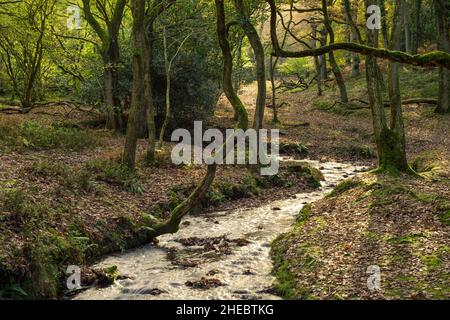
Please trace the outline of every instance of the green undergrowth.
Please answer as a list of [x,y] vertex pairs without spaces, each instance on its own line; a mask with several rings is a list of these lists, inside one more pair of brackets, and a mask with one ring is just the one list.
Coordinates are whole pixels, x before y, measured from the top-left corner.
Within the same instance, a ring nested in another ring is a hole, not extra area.
[[143,188],[139,180],[139,177],[137,173],[132,171],[126,166],[116,161],[100,158],[95,160],[89,161],[86,165],[86,169],[90,171],[94,176],[96,180],[102,181],[111,184],[115,184],[132,193],[140,194],[144,192]]
[[20,123],[10,123],[0,122],[0,147],[4,149],[8,149],[20,151],[27,150],[42,150],[59,149],[67,151],[78,151],[89,148],[93,148],[101,144],[99,137],[88,130],[83,130],[69,123],[54,123],[50,125],[41,124],[34,121],[28,121]]
[[70,265],[77,265],[82,266],[88,264],[101,255],[131,248],[150,240],[148,231],[157,221],[146,218],[146,214],[136,218],[131,213],[127,215],[123,214],[115,218],[107,220],[88,221],[73,211],[70,204],[51,202],[41,199],[37,199],[32,191],[22,189],[18,187],[9,187],[0,189],[1,224],[0,229],[0,297],[6,299],[57,298],[65,291],[65,270]]

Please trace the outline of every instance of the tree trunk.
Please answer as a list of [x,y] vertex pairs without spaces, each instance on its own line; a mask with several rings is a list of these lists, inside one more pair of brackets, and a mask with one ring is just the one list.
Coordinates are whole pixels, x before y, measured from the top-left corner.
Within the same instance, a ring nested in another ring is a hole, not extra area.
[[163,44],[164,58],[164,62],[166,77],[166,90],[165,99],[166,105],[165,116],[164,121],[161,128],[159,140],[159,149],[161,149],[163,142],[165,130],[168,125],[171,115],[170,89],[171,85],[171,74],[170,76],[171,71],[168,54],[167,39],[167,32],[165,26],[163,29]]
[[408,6],[404,6],[403,10],[402,10],[404,30],[405,47],[405,51],[408,53],[411,53],[411,35],[409,19],[409,13]]
[[[408,168],[405,151],[403,121],[401,110],[401,103],[399,90],[398,71],[398,66],[390,64],[389,80],[389,90],[392,112],[392,116],[391,120],[392,128],[388,127],[381,91],[381,83],[376,58],[370,55],[366,55],[366,74],[369,102],[371,109],[376,144],[377,146],[379,167],[377,171],[390,173],[403,172],[407,172]],[[377,30],[367,30],[368,45],[376,47],[378,44]],[[394,23],[395,28],[393,36],[399,37],[401,30],[401,23]],[[400,21],[400,8],[396,8],[396,21]],[[375,0],[365,0],[366,7],[370,5],[374,4]],[[398,42],[392,41],[393,45],[397,46]]]
[[217,32],[220,46],[222,51],[224,68],[223,71],[223,89],[226,96],[237,115],[237,126],[245,130],[248,128],[248,115],[245,107],[237,95],[232,82],[233,60],[227,34],[224,9],[224,0],[215,0],[217,16]]
[[[320,69],[320,78],[321,80],[325,80],[328,79],[328,75],[327,64],[326,55],[321,55],[320,57],[319,55]],[[327,33],[327,29],[324,27],[319,31],[320,35],[320,43],[322,47],[326,45],[327,45],[327,38],[328,34]]]
[[[352,54],[350,51],[346,51],[345,54],[345,64],[348,68],[349,67],[352,65]],[[347,24],[345,27],[345,36],[346,42],[351,42],[351,29]]]
[[111,63],[105,63],[104,69],[104,100],[106,112],[106,128],[112,130],[116,131],[118,129],[117,126],[115,114],[114,109],[114,86],[113,71],[111,66],[109,64]]
[[155,226],[151,232],[150,237],[156,237],[164,234],[171,233],[175,233],[179,230],[179,226],[182,220],[182,218],[193,210],[208,191],[214,180],[217,168],[217,164],[212,164],[207,167],[207,172],[205,176],[200,183],[187,199],[185,200],[172,211],[169,219],[166,221]]
[[[386,142],[387,146],[392,157],[391,161],[396,169],[402,172],[408,172],[409,168],[406,156],[406,146],[404,126],[402,111],[401,92],[399,78],[399,64],[395,62],[389,62],[389,72],[388,77],[389,89],[388,87],[391,112],[391,126],[388,139]],[[401,30],[400,12],[405,8],[405,0],[398,0],[395,6],[390,40],[389,49],[399,51],[400,49]],[[390,146],[389,143],[393,143]]]
[[270,71],[271,91],[272,95],[271,99],[272,101],[273,115],[272,123],[279,123],[278,115],[278,111],[276,97],[276,93],[275,74],[276,66],[279,58],[275,56],[275,59],[271,54],[270,59]]
[[[346,88],[344,80],[342,74],[334,56],[334,52],[330,50],[329,55],[330,64],[337,84],[339,88],[341,102],[346,103],[348,102],[348,97]],[[322,0],[322,9],[324,17],[324,21],[325,27],[329,35],[330,44],[334,44],[334,32],[332,28],[331,23],[328,12],[327,0]]]
[[145,84],[144,86],[145,68],[144,61],[146,57],[146,40],[144,19],[145,7],[145,0],[132,0],[131,3],[133,20],[132,35],[132,68],[133,74],[132,91],[131,106],[129,114],[123,158],[123,162],[130,170],[134,170],[135,168],[138,126],[138,117],[144,107],[145,102],[144,98]]
[[[343,0],[344,12],[347,22],[351,28],[352,42],[357,43],[357,42],[361,43],[361,39],[357,25],[357,14],[356,10],[352,9],[351,5],[349,0]],[[352,78],[359,78],[361,73],[360,72],[360,58],[358,53],[352,51]]]
[[420,15],[422,3],[422,0],[413,0],[413,14],[411,40],[411,53],[413,54],[417,54],[419,46],[420,40]]
[[152,165],[155,161],[156,134],[155,115],[155,107],[153,93],[153,83],[152,85],[153,76],[152,62],[153,56],[153,20],[151,20],[147,26],[147,33],[145,38],[146,42],[144,50],[144,55],[147,59],[144,59],[144,66],[145,70],[144,81],[144,89],[145,91],[144,96],[146,108],[146,124],[148,132],[148,141],[146,155],[146,160],[148,164]]
[[[322,91],[321,72],[321,65],[318,56],[314,56],[313,59],[316,73],[317,87],[317,95],[320,96],[322,95]],[[316,41],[317,35],[317,25],[313,24],[312,25],[312,41],[311,45],[312,49],[316,49],[317,47],[317,39]]]
[[[443,0],[434,0],[435,12],[436,16],[438,49],[442,51],[450,53],[449,19],[450,5],[449,1]],[[438,104],[436,111],[438,113],[446,113],[450,112],[450,70],[442,67],[439,67],[439,81]]]
[[235,6],[239,16],[238,20],[248,39],[255,55],[256,65],[256,74],[258,86],[255,110],[253,129],[258,130],[263,128],[265,106],[266,94],[266,85],[265,66],[264,49],[258,34],[256,30],[250,21],[245,10],[242,0],[234,0]]

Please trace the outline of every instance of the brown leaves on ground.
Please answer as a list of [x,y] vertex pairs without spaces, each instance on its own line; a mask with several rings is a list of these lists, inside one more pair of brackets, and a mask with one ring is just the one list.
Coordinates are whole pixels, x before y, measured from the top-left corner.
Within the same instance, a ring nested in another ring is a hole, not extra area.
[[[336,299],[450,299],[450,225],[442,217],[450,211],[450,187],[445,183],[404,176],[396,178],[366,174],[360,177],[356,186],[334,197],[326,198],[314,204],[307,220],[296,224],[294,231],[283,236],[275,245],[274,251],[281,252],[281,261],[287,261],[289,273],[294,276],[293,285],[296,298]],[[379,266],[381,270],[381,290],[368,290],[367,283],[370,274],[366,273],[368,266]]]

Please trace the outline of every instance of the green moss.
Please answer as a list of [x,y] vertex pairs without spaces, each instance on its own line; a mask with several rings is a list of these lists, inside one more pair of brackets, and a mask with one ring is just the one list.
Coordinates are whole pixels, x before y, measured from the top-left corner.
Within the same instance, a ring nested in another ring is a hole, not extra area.
[[420,201],[427,203],[434,203],[438,201],[439,199],[439,195],[430,193],[422,192],[414,192],[413,195],[414,198]]
[[442,212],[442,213],[438,215],[440,222],[448,226],[450,225],[450,209],[448,209]]
[[426,266],[428,271],[434,271],[440,269],[442,266],[444,257],[449,255],[450,253],[450,248],[449,246],[445,246],[443,245],[433,251],[433,253],[426,255],[421,255],[420,257],[422,261]]
[[320,260],[323,254],[323,251],[321,247],[307,244],[304,244],[299,246],[297,250],[297,254],[300,258],[299,262],[302,269],[311,270],[315,269],[316,268],[320,265]]
[[422,234],[410,234],[403,236],[393,237],[388,239],[387,242],[393,244],[411,244],[416,242],[421,238],[426,237]]
[[346,154],[360,158],[367,159],[371,159],[376,158],[376,153],[372,147],[365,144],[359,144],[354,143],[347,146],[345,147],[341,147],[340,150],[341,150]]
[[304,222],[310,217],[312,212],[312,208],[311,204],[306,204],[299,212],[296,218],[296,223],[299,224],[300,224]]
[[320,182],[325,180],[324,176],[320,170],[312,166],[308,163],[304,162],[297,162],[295,163],[294,163],[288,167],[288,171],[297,175],[308,178],[307,179],[307,181],[308,185],[314,188],[317,188],[321,186]]
[[295,155],[306,156],[309,152],[309,148],[304,145],[300,142],[296,143],[280,143],[279,148],[279,150],[280,154]]
[[422,173],[426,172],[435,171],[439,169],[440,165],[439,157],[439,153],[436,151],[431,150],[433,151],[429,151],[423,152],[418,154],[411,164],[412,168],[417,172]]
[[336,186],[330,193],[325,196],[329,198],[332,197],[336,197],[341,194],[345,192],[354,188],[356,188],[361,185],[361,181],[358,180],[354,178],[352,179],[348,179],[343,181]]
[[297,298],[296,286],[295,275],[291,272],[289,264],[289,260],[284,258],[284,253],[286,249],[286,239],[285,235],[281,235],[273,241],[271,245],[271,251],[270,253],[273,260],[273,268],[272,273],[277,279],[275,286],[276,291],[285,299],[291,300]]

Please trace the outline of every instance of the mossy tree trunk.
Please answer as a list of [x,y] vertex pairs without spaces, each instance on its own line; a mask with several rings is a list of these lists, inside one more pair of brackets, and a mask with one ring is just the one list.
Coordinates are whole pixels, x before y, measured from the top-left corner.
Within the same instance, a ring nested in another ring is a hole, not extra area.
[[144,93],[145,87],[144,83],[145,75],[145,64],[144,60],[147,58],[146,51],[145,9],[145,0],[131,0],[131,10],[133,19],[132,34],[132,68],[133,76],[132,87],[131,108],[129,113],[123,158],[123,163],[131,170],[135,170],[136,152],[138,134],[139,116],[144,107],[145,101]]
[[[327,80],[328,78],[327,60],[325,54],[319,56],[320,72],[320,79],[323,80]],[[319,36],[321,47],[323,47],[327,45],[328,37],[327,28],[323,27],[319,30],[320,38]]]
[[258,85],[253,127],[256,131],[263,128],[266,94],[266,92],[265,58],[264,49],[259,36],[253,25],[250,21],[242,0],[234,0],[234,5],[236,9],[238,17],[238,22],[248,38],[254,54],[256,62],[256,76]]
[[[403,172],[408,172],[410,169],[407,162],[406,153],[406,146],[404,124],[402,110],[401,91],[399,77],[399,64],[395,62],[389,62],[389,84],[388,88],[391,112],[391,126],[390,130],[392,135],[392,143],[389,147],[393,149],[392,153],[394,157],[392,160],[396,169]],[[389,50],[399,50],[400,48],[401,31],[400,14],[406,5],[405,0],[398,0],[395,6],[391,34],[389,42]]]
[[128,119],[128,123],[123,156],[123,163],[131,170],[135,169],[137,141],[144,122],[147,120],[148,140],[146,159],[148,163],[153,164],[155,157],[156,133],[154,115],[155,114],[152,90],[152,39],[153,23],[159,15],[173,4],[176,0],[156,1],[150,1],[146,7],[147,1],[143,0],[132,0],[131,4],[133,20],[132,37],[132,51],[133,49],[132,62],[133,79],[132,88],[132,101]]
[[[348,97],[345,82],[341,72],[334,55],[334,51],[330,51],[328,55],[329,55],[330,66],[331,66],[337,84],[339,89],[341,102],[346,103],[348,102]],[[333,44],[335,40],[334,32],[332,27],[330,18],[328,12],[328,7],[327,0],[322,0],[322,8],[324,19],[324,24],[326,29],[329,36],[329,44]]]
[[226,96],[233,108],[237,119],[238,127],[243,128],[248,128],[248,115],[245,107],[239,98],[233,86],[232,76],[233,70],[233,59],[229,42],[227,36],[228,36],[225,18],[224,0],[215,0],[217,17],[217,31],[219,43],[223,56],[223,89]]
[[[321,72],[321,68],[319,58],[318,56],[314,56],[313,59],[316,73],[317,87],[317,95],[320,96],[322,95],[322,91]],[[312,37],[311,48],[316,50],[317,46],[317,39],[316,41],[317,35],[317,26],[316,24],[312,24]]]
[[[104,100],[106,112],[106,127],[115,131],[122,130],[122,113],[116,104],[117,100],[116,97],[118,82],[118,74],[117,67],[119,60],[120,54],[118,37],[120,28],[122,21],[127,0],[117,0],[111,8],[111,14],[106,8],[104,3],[97,2],[96,5],[99,10],[99,14],[100,20],[91,10],[91,0],[82,0],[83,4],[83,11],[86,20],[99,38],[101,43],[99,47],[104,67]],[[104,28],[99,21],[103,21],[105,25]]]
[[[378,171],[391,173],[400,172],[409,172],[409,167],[406,158],[404,129],[401,104],[398,69],[398,64],[391,61],[389,67],[389,93],[391,108],[391,125],[389,128],[384,108],[383,100],[376,58],[370,55],[366,55],[366,73],[367,87],[375,137],[377,147],[379,166]],[[403,2],[403,0],[398,1],[395,9],[394,20],[390,46],[390,50],[398,50],[400,35],[401,37],[401,8],[398,4]],[[370,46],[376,47],[378,43],[377,30],[367,30],[367,41]],[[373,5],[374,0],[365,0],[365,6]]]
[[413,0],[412,28],[411,37],[411,53],[413,54],[417,54],[420,42],[420,26],[421,22],[420,20],[420,16],[422,5],[422,0]]
[[271,98],[273,111],[273,115],[272,122],[275,123],[279,123],[277,103],[276,94],[275,72],[279,58],[280,57],[276,57],[270,56],[270,68],[269,72],[270,72],[271,92],[272,96]]
[[[356,43],[360,43],[362,41],[357,25],[357,11],[351,5],[349,0],[343,0],[343,3],[345,18],[351,29],[351,36],[352,42]],[[360,58],[358,53],[352,52],[352,78],[359,78],[361,74],[360,69]]]
[[[450,1],[446,0],[434,0],[436,20],[437,35],[438,49],[446,52],[450,53],[449,18],[450,20]],[[438,103],[436,110],[437,113],[446,113],[450,112],[450,70],[449,70],[440,66],[439,71],[439,80]]]
[[145,69],[144,82],[145,80],[144,91],[145,89],[144,96],[146,107],[146,111],[143,116],[147,116],[142,120],[146,122],[148,132],[148,136],[146,156],[146,162],[151,165],[155,162],[156,133],[155,116],[155,108],[152,85],[152,66],[151,64],[153,56],[152,52],[153,46],[153,40],[148,36],[152,34],[153,27],[151,23],[150,27],[147,27],[148,33],[146,39],[146,44],[144,52],[146,57],[144,67]]

